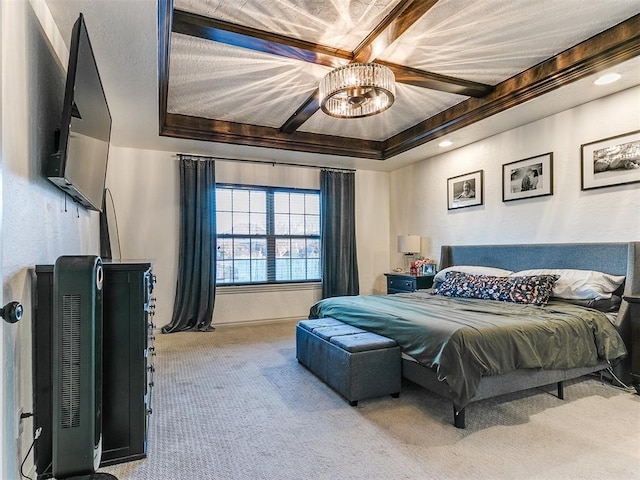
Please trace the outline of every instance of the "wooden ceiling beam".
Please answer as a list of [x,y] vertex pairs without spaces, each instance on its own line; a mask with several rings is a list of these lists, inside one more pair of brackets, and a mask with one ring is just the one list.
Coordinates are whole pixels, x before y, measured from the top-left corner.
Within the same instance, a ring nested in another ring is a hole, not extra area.
[[168,99],[169,63],[170,55],[170,40],[172,16],[171,13],[172,0],[158,0],[158,72],[159,94],[159,130],[165,123],[167,111]]
[[286,133],[293,133],[315,113],[320,108],[319,103],[319,89],[316,89],[296,111],[293,115],[286,120],[284,124],[280,127],[280,131]]
[[412,25],[435,5],[438,0],[403,0],[377,25],[353,51],[353,62],[369,62],[375,60],[376,57],[395,41]]
[[425,120],[388,139],[385,147],[384,158],[389,158],[501,112],[550,92],[585,77],[599,72],[640,55],[640,14],[639,14],[497,85],[492,93],[483,98],[471,98]]
[[237,123],[170,113],[166,113],[165,122],[161,129],[161,135],[166,136],[196,140],[244,145],[315,153],[381,160],[384,142],[302,132],[287,134],[281,132],[276,128]]
[[307,62],[332,67],[336,67],[348,63],[352,58],[352,53],[348,51],[317,44],[249,27],[239,25],[180,10],[173,10],[173,32],[192,36],[233,46]]
[[494,86],[471,81],[443,75],[412,68],[384,61],[376,60],[376,63],[386,66],[394,73],[396,82],[407,84],[419,87],[467,96],[480,98],[486,96],[494,90]]

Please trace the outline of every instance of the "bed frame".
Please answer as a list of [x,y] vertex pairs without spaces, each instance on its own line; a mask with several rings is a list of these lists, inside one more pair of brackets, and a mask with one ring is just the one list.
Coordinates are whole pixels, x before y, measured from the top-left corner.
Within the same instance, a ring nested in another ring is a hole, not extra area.
[[[640,322],[640,318],[633,318],[627,297],[637,298],[640,293],[640,242],[623,243],[551,244],[463,246],[442,246],[440,268],[462,265],[473,265],[497,267],[514,271],[537,268],[558,268],[592,270],[626,276],[625,282],[617,293],[624,297],[615,324],[629,351],[640,348],[640,339],[633,339],[631,333],[632,322]],[[608,368],[609,364],[604,362],[595,366],[571,369],[551,370],[524,369],[500,375],[483,377],[473,401],[477,401],[505,394],[556,383],[558,387],[558,398],[563,399],[563,382],[581,376]],[[403,359],[402,376],[446,398],[453,398],[446,381],[439,381],[434,370],[407,359]],[[616,376],[626,383],[631,381],[630,354],[613,368]],[[456,407],[454,402],[454,425],[458,428],[465,428],[465,409]]]

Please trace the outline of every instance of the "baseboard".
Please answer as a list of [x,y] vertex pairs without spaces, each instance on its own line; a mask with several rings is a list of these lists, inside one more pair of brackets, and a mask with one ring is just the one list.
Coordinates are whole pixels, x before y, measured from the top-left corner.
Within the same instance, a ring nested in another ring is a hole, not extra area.
[[267,319],[251,320],[245,321],[233,322],[213,323],[212,326],[217,329],[220,328],[232,327],[247,326],[254,326],[267,324],[280,323],[296,323],[305,318],[300,316],[294,317],[287,317]]

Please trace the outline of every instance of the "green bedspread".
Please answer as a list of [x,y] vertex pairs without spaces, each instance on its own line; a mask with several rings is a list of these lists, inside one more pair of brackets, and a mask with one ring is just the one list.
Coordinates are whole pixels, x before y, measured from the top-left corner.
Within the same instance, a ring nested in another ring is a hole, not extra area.
[[335,297],[322,300],[311,307],[309,318],[333,317],[344,322],[396,340],[403,352],[425,366],[435,368],[440,380],[446,380],[452,391],[454,403],[463,408],[474,396],[482,376],[503,374],[518,369],[563,369],[594,365],[603,360],[612,360],[626,354],[626,348],[615,328],[602,312],[553,300],[543,307],[488,300],[442,297],[424,291],[404,294]]

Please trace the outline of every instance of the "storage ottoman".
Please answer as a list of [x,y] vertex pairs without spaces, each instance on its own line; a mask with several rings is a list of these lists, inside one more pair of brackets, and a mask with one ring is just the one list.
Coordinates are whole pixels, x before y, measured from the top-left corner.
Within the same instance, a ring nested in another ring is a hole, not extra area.
[[401,386],[401,358],[400,349],[394,340],[351,326],[332,318],[324,318],[315,320],[303,320],[296,325],[296,349],[298,361],[348,400],[351,406],[356,406],[359,400],[388,394],[398,397]]

